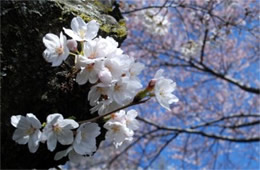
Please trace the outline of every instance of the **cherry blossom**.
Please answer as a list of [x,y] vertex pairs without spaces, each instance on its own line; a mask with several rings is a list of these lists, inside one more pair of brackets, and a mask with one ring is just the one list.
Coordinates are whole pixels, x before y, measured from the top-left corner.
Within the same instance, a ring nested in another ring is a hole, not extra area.
[[94,20],[91,21],[86,24],[84,20],[80,17],[79,16],[74,18],[73,18],[71,22],[71,26],[72,30],[70,29],[63,28],[66,34],[72,38],[77,41],[87,41],[91,40],[96,37],[99,29],[99,24]]
[[67,149],[57,152],[54,157],[54,160],[59,160],[68,155],[69,160],[74,163],[76,164],[80,162],[80,161],[85,157],[81,155],[77,153],[76,153],[72,146],[68,147]]
[[125,110],[120,110],[120,111],[113,114],[112,114],[110,122],[111,121],[118,121],[123,123],[126,124],[127,128],[129,128],[131,130],[137,130],[139,126],[139,124],[137,120],[136,119],[136,118],[138,114],[138,112],[136,110],[133,109],[129,110],[126,114]]
[[132,109],[126,113],[125,110],[121,110],[111,115],[111,119],[104,124],[104,129],[105,127],[108,131],[106,134],[106,139],[113,142],[116,148],[122,145],[124,141],[131,141],[134,134],[134,131],[132,130],[137,130],[139,126],[139,125],[136,119],[135,119],[138,114],[135,110]]
[[59,37],[51,33],[46,34],[43,38],[43,42],[46,48],[47,49],[43,52],[43,56],[46,61],[52,63],[52,66],[59,66],[62,62],[62,61],[66,60],[69,54],[69,50],[67,46],[67,43],[66,38],[61,31],[60,36],[60,37]]
[[[105,39],[101,37],[98,37],[91,41],[87,42],[84,43],[84,55],[78,55],[76,59],[76,67],[81,69],[81,70],[78,74],[76,80],[77,83],[81,85],[87,83],[88,81],[93,84],[94,82],[95,84],[99,78],[103,83],[109,84],[110,83],[112,79],[112,75],[114,75],[115,76],[122,67],[119,67],[115,60],[111,61],[110,63],[112,62],[115,64],[109,65],[109,60],[108,61],[109,54],[112,55],[121,55],[123,51],[117,48],[118,44],[116,41],[109,37]],[[104,64],[108,64],[107,68]],[[114,73],[109,73],[112,71]]]
[[77,134],[73,143],[73,147],[76,153],[80,154],[81,155],[90,155],[94,152],[96,151],[96,138],[100,133],[100,127],[95,123],[83,123],[85,124],[81,124],[81,125],[77,130]]
[[110,94],[112,99],[117,103],[121,105],[124,105],[131,101],[140,88],[142,87],[140,83],[136,81],[131,81],[131,84],[128,78],[123,78],[116,82],[111,90],[113,91]]
[[140,14],[143,22],[143,25],[149,33],[162,36],[167,34],[169,29],[170,24],[167,18],[168,17],[163,16],[156,11],[152,10],[146,10]]
[[76,82],[80,85],[82,85],[88,82],[89,81],[91,83],[96,83],[98,79],[98,72],[95,70],[97,69],[95,64],[93,63],[91,64],[86,64],[84,68],[83,66],[78,74],[77,73]]
[[138,117],[138,112],[136,110],[132,109],[128,111],[125,115],[126,125],[129,129],[133,130],[137,130],[139,128],[139,124],[137,120],[136,119],[137,115]]
[[155,96],[160,105],[170,111],[170,104],[175,103],[173,102],[178,102],[178,98],[174,95],[172,93],[176,88],[176,84],[173,80],[165,78],[163,75],[164,70],[160,69],[156,72],[154,79],[151,80],[149,84],[154,91]]
[[77,51],[77,46],[78,44],[76,43],[78,42],[72,39],[68,40],[67,41],[67,47],[68,47],[70,51]]
[[134,135],[133,131],[128,128],[127,128],[126,124],[123,123],[118,121],[109,121],[104,124],[104,128],[106,128],[108,130],[106,134],[106,140],[113,141],[115,147],[120,147],[118,146],[122,145],[125,140],[132,140],[133,135]]
[[30,152],[34,153],[37,151],[41,137],[41,130],[40,132],[41,125],[40,121],[31,113],[28,113],[27,112],[26,117],[21,115],[13,116],[11,118],[11,124],[15,127],[17,128],[14,132],[12,139],[18,143],[19,144],[27,144],[28,142],[28,147]]
[[47,140],[47,146],[50,151],[52,151],[56,148],[57,142],[57,141],[64,145],[67,145],[72,144],[73,140],[73,132],[70,130],[76,128],[79,126],[77,122],[71,119],[64,119],[62,115],[58,113],[53,113],[55,114],[50,114],[47,118],[47,123],[43,130],[42,140],[44,141]]
[[[155,97],[160,104],[169,110],[172,103],[179,101],[172,93],[175,89],[175,84],[172,80],[168,79],[163,76],[163,70],[159,70],[149,84],[148,88],[141,90],[143,86],[138,77],[144,68],[144,64],[136,62],[134,57],[124,54],[123,50],[118,47],[118,43],[111,37],[102,38],[97,36],[99,25],[95,20],[85,23],[81,17],[74,17],[71,22],[71,26],[72,30],[63,28],[66,34],[73,38],[67,41],[66,37],[61,32],[59,37],[50,33],[46,34],[43,41],[47,49],[44,52],[44,56],[47,61],[52,63],[52,66],[59,66],[68,56],[70,50],[75,62],[75,67],[77,75],[75,80],[80,86],[89,82],[91,86],[88,96],[88,100],[92,108],[90,109],[91,113],[98,112],[99,117],[93,118],[96,120],[103,118],[104,124],[103,126],[107,131],[105,135],[105,139],[112,142],[116,148],[127,142],[132,141],[134,134],[134,130],[138,130],[139,126],[137,119],[138,114],[136,110],[131,110],[127,111],[121,109],[137,104],[135,99],[140,93],[144,93],[141,100],[145,97]],[[54,151],[58,142],[63,145],[69,145],[67,149],[56,153],[54,159],[58,160],[66,156],[73,162],[78,162],[86,155],[91,156],[97,151],[96,139],[100,134],[101,129],[97,123],[92,123],[94,120],[86,120],[78,123],[71,119],[64,119],[63,115],[59,113],[54,113],[47,116],[47,122],[43,124],[43,133],[40,132],[41,125],[37,118],[33,115],[28,113],[26,117],[20,116],[12,116],[11,121],[12,125],[18,128],[15,132],[13,138],[17,143],[24,144],[29,143],[29,148],[31,152],[36,152],[39,146],[39,140],[43,142],[47,141],[47,147],[51,152]],[[168,30],[165,18],[154,13],[146,22],[151,19],[152,24],[161,24],[163,28],[156,28],[159,26],[151,25],[158,35],[166,34]],[[80,41],[80,49],[79,51],[77,41]]]
[[171,110],[169,105],[175,102],[177,102],[179,101],[177,97],[171,93],[176,89],[176,83],[169,79],[162,79],[158,81],[157,81],[155,85],[155,96],[160,105],[170,111]]

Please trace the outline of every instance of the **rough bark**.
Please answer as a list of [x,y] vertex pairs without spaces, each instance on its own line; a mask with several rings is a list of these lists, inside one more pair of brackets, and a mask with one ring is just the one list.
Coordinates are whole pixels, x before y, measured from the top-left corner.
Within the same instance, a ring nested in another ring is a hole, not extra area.
[[[41,122],[45,122],[47,114],[56,113],[62,113],[65,118],[75,116],[77,121],[87,119],[96,116],[89,113],[90,107],[87,100],[87,96],[89,89],[89,85],[80,86],[74,82],[75,75],[69,65],[73,63],[72,57],[66,61],[70,64],[63,64],[59,67],[53,67],[43,59],[42,54],[45,48],[41,40],[45,34],[50,32],[58,35],[63,27],[70,28],[71,19],[78,14],[87,21],[95,18],[101,25],[99,35],[104,37],[109,35],[116,39],[120,44],[126,37],[126,28],[120,12],[117,7],[114,8],[103,5],[97,1],[89,1],[71,0],[65,1],[61,0],[49,1],[38,1],[1,1],[1,44],[0,48],[1,62],[1,142],[1,168],[5,169],[46,168],[54,167],[65,163],[66,159],[59,161],[54,161],[53,159],[56,152],[51,152],[47,150],[46,144],[41,144],[39,150],[34,154],[30,153],[27,145],[18,145],[12,139],[12,134],[14,130],[10,123],[10,117],[13,115],[24,115],[27,113],[33,113],[38,117]],[[98,139],[99,143],[104,137],[104,129]],[[55,151],[65,148],[59,145]]]

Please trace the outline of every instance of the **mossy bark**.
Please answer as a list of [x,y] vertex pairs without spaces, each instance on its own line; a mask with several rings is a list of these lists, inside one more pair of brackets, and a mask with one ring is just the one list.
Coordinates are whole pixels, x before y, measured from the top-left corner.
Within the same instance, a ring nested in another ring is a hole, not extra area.
[[[62,0],[48,1],[44,0],[32,1],[1,1],[1,44],[0,48],[1,62],[1,142],[1,168],[5,169],[46,168],[54,167],[64,163],[68,160],[54,161],[54,156],[56,152],[51,152],[47,150],[46,144],[40,144],[38,151],[34,154],[30,153],[27,145],[18,145],[12,139],[12,135],[15,128],[10,125],[10,117],[13,115],[24,115],[27,113],[33,113],[38,117],[41,122],[45,122],[47,114],[56,113],[61,113],[66,118],[74,115],[78,121],[97,116],[89,113],[90,107],[87,98],[89,88],[88,84],[81,86],[74,82],[75,76],[70,66],[73,62],[73,56],[69,57],[67,64],[63,64],[59,67],[53,67],[43,59],[42,54],[45,48],[42,42],[43,36],[50,32],[58,35],[63,27],[70,28],[70,23],[72,18],[77,15],[81,16],[87,21],[95,18],[100,24],[101,28],[98,34],[104,37],[110,35],[120,43],[126,38],[126,28],[122,17],[117,7],[113,8],[105,6],[96,1],[90,1],[70,0],[66,1]],[[102,130],[102,135],[97,138],[99,143],[104,137],[104,130]],[[57,151],[63,149],[63,146],[58,145]]]

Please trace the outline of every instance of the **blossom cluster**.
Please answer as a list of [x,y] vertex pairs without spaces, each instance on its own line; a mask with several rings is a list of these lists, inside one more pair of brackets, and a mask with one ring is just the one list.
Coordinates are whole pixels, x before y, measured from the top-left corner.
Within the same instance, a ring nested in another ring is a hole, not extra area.
[[192,57],[198,54],[201,47],[201,44],[199,43],[194,42],[196,41],[189,41],[185,43],[184,43],[181,48],[181,51],[184,56],[188,57]]
[[166,16],[164,16],[153,10],[145,10],[145,11],[141,13],[139,17],[142,18],[142,23],[143,25],[146,29],[146,31],[152,34],[163,36],[167,34],[169,30],[170,24]]
[[[75,66],[77,73],[75,81],[80,85],[89,83],[91,88],[88,94],[88,99],[91,106],[91,113],[96,112],[99,114],[96,120],[102,118],[106,123],[102,126],[107,130],[105,139],[114,143],[116,149],[126,141],[131,141],[134,135],[134,131],[138,129],[139,125],[136,119],[138,115],[137,111],[132,109],[127,112],[120,108],[130,106],[137,99],[140,101],[145,98],[154,96],[161,106],[171,111],[170,104],[178,101],[178,98],[172,94],[176,85],[172,80],[168,79],[163,76],[163,70],[158,70],[154,77],[145,89],[140,89],[143,87],[138,76],[144,68],[143,64],[135,61],[135,59],[123,53],[123,50],[118,47],[118,43],[111,37],[97,37],[99,29],[99,25],[97,21],[93,20],[87,23],[80,17],[74,17],[71,22],[71,29],[63,28],[64,32],[72,39],[67,40],[67,37],[60,31],[60,36],[50,33],[46,34],[43,38],[43,42],[46,48],[43,53],[44,59],[55,67],[61,65],[70,55],[74,57]],[[96,138],[100,135],[101,131],[100,125],[89,120],[78,122],[71,119],[65,119],[60,113],[54,113],[47,116],[46,123],[41,124],[39,120],[31,112],[25,116],[19,115],[11,117],[11,124],[18,129],[14,130],[13,140],[20,144],[27,144],[30,152],[35,153],[39,146],[40,142],[47,143],[48,150],[53,152],[59,142],[62,145],[68,145],[67,149],[56,153],[54,159],[58,160],[66,156],[72,161],[76,162],[85,155],[90,156],[97,151]],[[79,42],[80,48],[77,47]]]
[[[55,150],[57,143],[64,145],[70,145],[66,150],[57,152],[54,158],[55,160],[59,160],[63,157],[68,155],[71,161],[76,162],[81,158],[86,155],[90,156],[97,150],[96,141],[96,137],[100,135],[100,126],[96,123],[82,123],[79,127],[79,125],[75,120],[69,119],[64,119],[62,115],[58,113],[48,115],[46,123],[42,125],[35,115],[31,113],[27,113],[26,116],[18,115],[11,117],[11,124],[17,128],[14,132],[12,139],[19,144],[27,144],[30,152],[34,153],[38,150],[40,142],[47,143],[47,147],[51,152]],[[134,133],[133,130],[137,130],[138,126],[137,120],[135,120],[137,113],[135,110],[128,111],[126,115],[122,114],[126,112],[123,109],[119,112],[114,113],[110,120],[103,126],[108,129],[108,133],[106,134],[106,138],[115,142],[116,147],[122,144],[124,140],[132,140],[128,137],[132,137]],[[119,130],[118,132],[116,128]]]
[[116,147],[120,146],[123,142],[127,140],[130,141],[132,140],[134,134],[134,130],[137,130],[139,126],[138,123],[138,121],[134,118],[136,118],[138,114],[135,110],[131,109],[133,110],[129,110],[126,114],[124,110],[114,113],[111,115],[111,119],[104,124],[104,129],[105,127],[108,131],[106,134],[106,139],[107,139],[113,142]]
[[[64,119],[62,115],[58,113],[48,115],[46,124],[42,126],[40,122],[35,115],[28,112],[26,116],[19,115],[11,117],[11,124],[18,129],[16,129],[13,135],[13,140],[20,144],[28,144],[28,149],[29,147],[30,152],[34,153],[37,151],[40,142],[47,142],[47,146],[48,150],[53,151],[56,147],[58,142],[63,145],[68,145],[72,144],[73,148],[77,153],[82,155],[91,154],[96,150],[96,145],[95,138],[100,134],[100,130],[99,126],[95,123],[84,123],[80,125],[74,120],[70,119]],[[79,128],[76,130],[75,140],[74,137],[73,129]],[[81,147],[85,145],[88,147]],[[42,131],[39,129],[43,128]]]

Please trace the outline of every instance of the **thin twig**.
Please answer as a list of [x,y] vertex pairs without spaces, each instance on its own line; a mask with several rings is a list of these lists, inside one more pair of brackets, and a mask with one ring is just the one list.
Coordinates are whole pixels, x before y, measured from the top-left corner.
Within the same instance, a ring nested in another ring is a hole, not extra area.
[[98,116],[93,118],[77,122],[80,124],[90,122],[96,122],[96,121],[109,115],[116,112],[129,107],[132,106],[144,103],[149,100],[151,99],[150,98],[143,100],[139,101],[135,102],[137,101],[130,102],[132,103],[126,105],[114,110],[103,115]]
[[223,140],[225,141],[246,143],[251,142],[259,142],[260,140],[260,136],[256,137],[248,138],[234,138],[227,136],[223,136],[212,134],[206,133],[202,131],[196,130],[189,128],[181,128],[169,126],[162,126],[155,123],[147,119],[139,117],[136,118],[141,121],[142,121],[147,124],[151,125],[157,128],[158,129],[163,130],[167,130],[176,132],[181,133],[195,134],[206,137],[214,139]]

